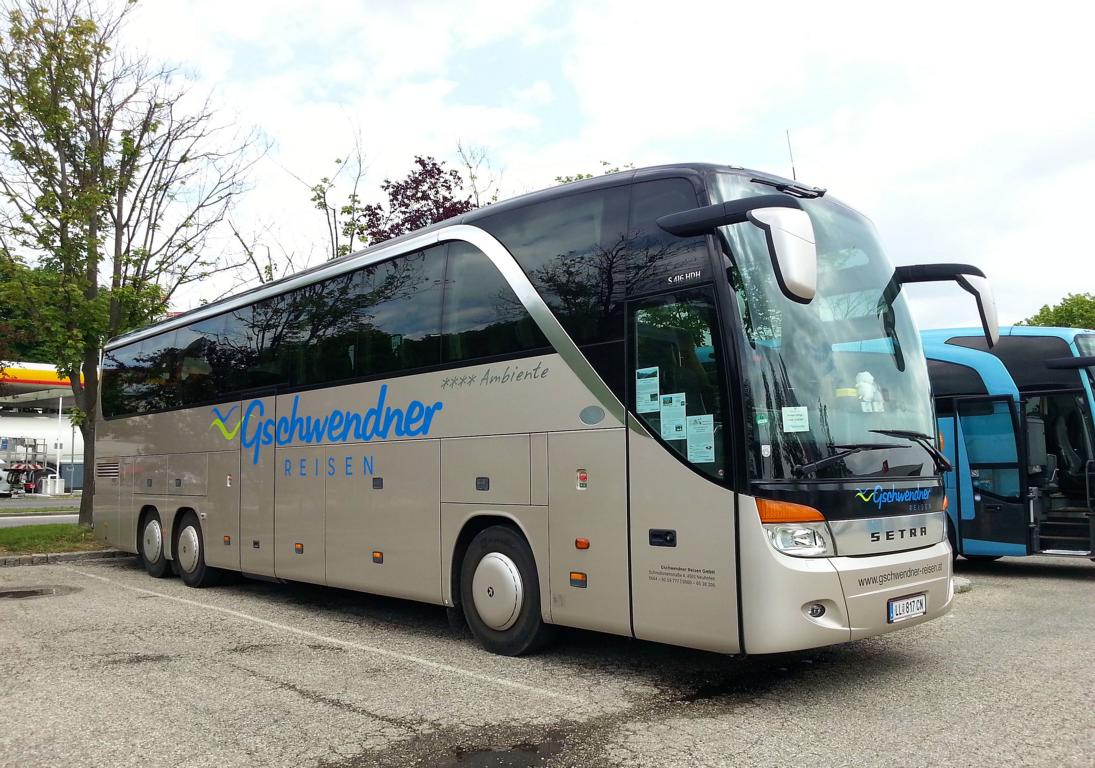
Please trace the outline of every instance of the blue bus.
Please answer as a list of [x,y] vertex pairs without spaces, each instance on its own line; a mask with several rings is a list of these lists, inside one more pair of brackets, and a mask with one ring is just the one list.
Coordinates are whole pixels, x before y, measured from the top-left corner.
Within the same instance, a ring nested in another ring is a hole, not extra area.
[[934,395],[941,444],[953,468],[945,477],[952,549],[968,559],[995,559],[999,557],[1041,554],[1095,558],[1095,457],[1092,415],[1095,377],[1095,330],[1017,326],[1000,328],[999,343],[989,346],[980,328],[930,330],[921,332]]

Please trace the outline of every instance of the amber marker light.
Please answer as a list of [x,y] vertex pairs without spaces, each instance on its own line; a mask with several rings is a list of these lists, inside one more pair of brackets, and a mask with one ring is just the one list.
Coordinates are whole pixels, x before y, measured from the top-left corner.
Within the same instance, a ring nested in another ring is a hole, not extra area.
[[294,544],[294,549],[297,554],[303,554],[304,548],[304,544],[299,542]]
[[223,535],[223,541],[224,545],[230,545],[231,543],[231,536],[227,535]]
[[946,512],[949,508],[949,498],[945,493],[943,497],[942,507],[942,511]]
[[804,505],[788,502],[765,499],[757,499],[758,512],[762,523],[767,524],[793,523],[800,522],[824,522],[825,519],[821,512],[814,508]]
[[384,555],[382,551],[372,551],[372,561],[377,564],[383,564],[384,560]]
[[585,588],[587,587],[587,574],[582,572],[570,572],[570,584],[572,587]]
[[583,550],[588,550],[590,547],[590,541],[586,538],[575,538],[575,545],[576,549]]

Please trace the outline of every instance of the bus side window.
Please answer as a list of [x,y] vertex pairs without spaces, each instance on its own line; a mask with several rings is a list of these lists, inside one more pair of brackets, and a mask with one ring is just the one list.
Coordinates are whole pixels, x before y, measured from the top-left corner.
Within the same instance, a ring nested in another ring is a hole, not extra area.
[[719,346],[713,291],[708,287],[659,296],[636,303],[632,310],[634,357],[632,409],[654,434],[658,435],[680,456],[706,473],[720,479],[724,477],[726,468],[722,368],[716,352]]
[[472,245],[464,243],[451,243],[449,247],[445,281],[442,333],[443,358],[446,363],[516,353],[550,346],[511,288],[488,257]]

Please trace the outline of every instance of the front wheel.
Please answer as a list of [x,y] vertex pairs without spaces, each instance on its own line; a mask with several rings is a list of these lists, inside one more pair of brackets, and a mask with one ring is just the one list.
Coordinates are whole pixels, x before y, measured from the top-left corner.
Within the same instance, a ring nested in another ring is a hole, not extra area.
[[504,526],[492,526],[479,533],[472,541],[464,557],[461,568],[460,593],[464,614],[471,632],[486,650],[502,655],[517,656],[538,650],[550,640],[554,628],[543,623],[537,570],[531,549],[523,537],[512,528]]
[[193,512],[186,512],[183,517],[175,541],[175,562],[179,575],[185,584],[192,587],[199,588],[214,586],[220,582],[222,574],[219,570],[206,565],[201,527],[197,517]]
[[169,564],[164,554],[162,525],[158,513],[154,511],[150,511],[143,517],[140,535],[138,541],[138,552],[143,566],[148,574],[155,578],[162,578],[169,574]]

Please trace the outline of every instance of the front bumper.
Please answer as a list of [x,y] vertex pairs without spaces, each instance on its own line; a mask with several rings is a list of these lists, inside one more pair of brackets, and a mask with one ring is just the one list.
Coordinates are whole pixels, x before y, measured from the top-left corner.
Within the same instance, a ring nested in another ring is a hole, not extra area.
[[[746,653],[754,654],[792,651],[850,641],[914,626],[938,617],[951,608],[954,594],[951,579],[952,550],[946,541],[907,551],[856,557],[800,558],[783,554],[770,547],[755,510],[741,504],[742,613]],[[926,595],[927,609],[924,615],[889,624],[887,606],[888,600],[922,593]],[[817,603],[826,609],[821,617],[811,616],[809,610]]]

